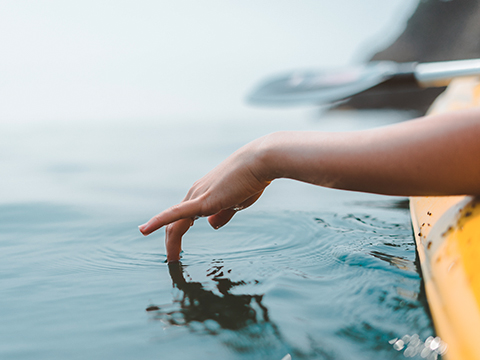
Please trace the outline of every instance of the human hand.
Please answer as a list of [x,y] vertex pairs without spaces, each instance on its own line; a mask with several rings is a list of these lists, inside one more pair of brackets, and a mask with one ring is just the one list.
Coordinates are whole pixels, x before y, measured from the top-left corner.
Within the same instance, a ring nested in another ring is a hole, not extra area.
[[217,229],[229,222],[237,211],[247,208],[257,200],[271,180],[267,177],[266,165],[262,158],[262,147],[263,139],[261,138],[241,148],[201,179],[194,183],[182,202],[167,209],[155,216],[146,223],[138,227],[142,234],[147,235],[166,225],[166,234],[165,241],[168,262],[179,260],[179,255],[181,251],[181,241],[183,236],[193,224],[195,219],[199,217],[207,217],[211,226]]

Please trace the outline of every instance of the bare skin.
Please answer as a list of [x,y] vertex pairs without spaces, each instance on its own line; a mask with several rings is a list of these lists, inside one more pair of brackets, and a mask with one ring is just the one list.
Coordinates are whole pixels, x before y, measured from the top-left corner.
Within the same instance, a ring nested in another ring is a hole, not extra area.
[[279,178],[288,178],[332,188],[401,196],[480,194],[480,108],[458,112],[425,117],[385,127],[361,131],[341,133],[309,132],[278,132],[260,138],[239,149],[209,173],[193,185],[182,202],[163,211],[138,228],[145,236],[166,225],[166,248],[168,261],[179,260],[182,237],[193,224],[195,218],[206,215],[211,226],[217,229],[227,223],[237,211],[248,207],[253,204],[272,181]]

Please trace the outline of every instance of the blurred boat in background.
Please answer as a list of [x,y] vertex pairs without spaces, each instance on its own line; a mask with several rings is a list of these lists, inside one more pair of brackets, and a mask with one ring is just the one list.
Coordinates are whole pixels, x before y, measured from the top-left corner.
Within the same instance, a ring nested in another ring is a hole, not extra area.
[[[399,62],[430,62],[480,58],[480,2],[476,0],[448,1],[427,0],[420,1],[418,7],[409,20],[404,31],[391,46],[373,56],[369,61],[376,61],[389,60]],[[380,85],[353,97],[338,106],[339,110],[351,108],[360,109],[388,108],[407,110],[415,110],[421,114],[425,114],[432,102],[444,91],[445,87],[424,89],[413,86],[395,87],[384,87]]]

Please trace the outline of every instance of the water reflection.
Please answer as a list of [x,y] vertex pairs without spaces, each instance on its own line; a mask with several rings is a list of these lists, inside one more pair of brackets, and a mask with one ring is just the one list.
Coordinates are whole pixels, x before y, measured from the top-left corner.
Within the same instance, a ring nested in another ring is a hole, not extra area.
[[267,308],[262,305],[262,299],[263,295],[247,295],[243,294],[237,295],[230,293],[231,289],[238,286],[245,285],[245,281],[234,282],[223,276],[222,265],[215,265],[213,271],[209,274],[215,283],[218,294],[214,291],[205,289],[202,283],[193,281],[187,282],[184,276],[184,268],[180,261],[168,264],[169,272],[173,282],[174,287],[178,288],[182,294],[179,299],[174,300],[174,304],[179,305],[178,309],[169,310],[162,307],[152,306],[146,309],[149,311],[157,311],[157,317],[168,322],[173,325],[187,325],[193,322],[199,322],[204,323],[210,320],[214,320],[222,329],[237,330],[246,327],[252,324],[265,323],[269,322],[268,313]]
[[409,200],[407,199],[403,199],[397,200],[394,199],[390,200],[384,200],[380,201],[370,200],[366,200],[353,202],[353,205],[358,206],[362,206],[370,208],[379,209],[392,209],[405,210],[409,210]]
[[415,272],[413,271],[417,271],[417,269],[414,262],[405,258],[393,255],[388,254],[378,251],[373,250],[375,251],[370,251],[369,254],[379,259],[384,261],[393,266],[401,270],[410,271]]
[[243,281],[233,281],[224,275],[230,271],[225,269],[221,261],[213,261],[211,268],[207,271],[207,275],[215,285],[212,290],[206,288],[201,282],[189,281],[185,266],[180,262],[168,263],[168,269],[174,288],[179,289],[179,295],[174,299],[172,304],[164,305],[151,305],[146,310],[154,314],[154,319],[159,320],[169,326],[186,326],[193,332],[219,335],[220,340],[232,350],[243,354],[251,352],[256,356],[266,354],[278,353],[278,359],[282,358],[290,349],[281,335],[276,324],[270,321],[268,310],[262,303],[263,295],[235,294],[231,290],[250,283]]

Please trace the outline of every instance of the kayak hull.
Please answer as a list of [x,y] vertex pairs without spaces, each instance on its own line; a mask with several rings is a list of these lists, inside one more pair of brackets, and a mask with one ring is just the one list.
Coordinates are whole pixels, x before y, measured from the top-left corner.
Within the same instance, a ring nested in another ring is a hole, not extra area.
[[[445,197],[410,197],[410,209],[415,238],[424,281],[426,294],[436,331],[448,347],[445,358],[449,360],[461,359],[463,360],[480,359],[479,337],[480,333],[480,199],[470,196],[449,196]],[[480,78],[455,79],[445,93],[440,96],[432,106],[431,113],[447,112],[480,106]]]

